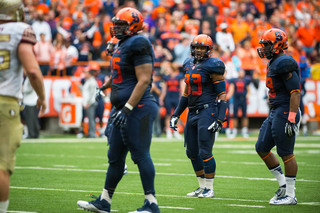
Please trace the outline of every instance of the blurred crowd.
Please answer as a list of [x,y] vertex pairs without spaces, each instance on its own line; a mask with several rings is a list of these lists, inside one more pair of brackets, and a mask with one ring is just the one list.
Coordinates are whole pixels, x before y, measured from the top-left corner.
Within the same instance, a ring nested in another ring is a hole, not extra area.
[[[172,79],[183,82],[182,69],[183,61],[190,55],[190,43],[195,36],[201,33],[210,35],[214,43],[214,52],[211,57],[220,57],[226,65],[226,77],[230,82],[239,77],[239,71],[244,71],[245,75],[256,88],[259,84],[259,80],[265,80],[267,61],[259,57],[256,50],[263,32],[273,27],[280,28],[288,34],[288,48],[285,52],[294,57],[300,66],[303,86],[307,78],[320,80],[320,1],[314,0],[233,0],[94,0],[24,0],[26,22],[30,24],[36,33],[38,43],[33,47],[42,72],[46,76],[74,76],[85,77],[86,70],[90,70],[90,62],[97,61],[100,66],[93,75],[97,78],[100,86],[110,72],[109,62],[110,58],[105,51],[107,43],[112,37],[110,33],[111,19],[119,9],[127,6],[136,8],[141,11],[144,17],[144,28],[142,32],[153,44],[155,56],[154,93],[159,102],[160,106],[165,106],[165,100]],[[163,114],[166,120],[171,116],[168,107]],[[167,130],[167,137],[172,137],[166,123],[161,125]],[[157,136],[162,133],[161,128],[155,132]],[[175,91],[180,91],[179,85],[175,85]]]
[[237,77],[237,71],[241,69],[245,70],[246,74],[254,78],[265,78],[266,62],[258,57],[256,50],[260,37],[265,30],[274,27],[280,28],[287,33],[289,40],[289,46],[287,53],[291,55],[299,62],[302,58],[306,58],[310,73],[311,66],[315,65],[310,77],[320,79],[318,72],[320,60],[319,56],[320,48],[320,2],[315,0],[304,0],[300,1],[290,0],[238,0],[234,1],[228,0],[85,0],[24,0],[26,17],[26,22],[32,25],[39,41],[34,50],[44,75],[74,75],[76,69],[75,62],[84,62],[92,60],[99,61],[110,61],[104,52],[107,41],[111,39],[110,28],[112,24],[111,19],[120,8],[127,6],[139,9],[144,17],[144,29],[142,33],[151,40],[156,53],[157,71],[159,71],[163,61],[169,61],[180,66],[188,55],[190,42],[195,35],[202,33],[210,35],[215,42],[215,50],[214,57],[220,57],[227,65],[228,71],[227,77]]

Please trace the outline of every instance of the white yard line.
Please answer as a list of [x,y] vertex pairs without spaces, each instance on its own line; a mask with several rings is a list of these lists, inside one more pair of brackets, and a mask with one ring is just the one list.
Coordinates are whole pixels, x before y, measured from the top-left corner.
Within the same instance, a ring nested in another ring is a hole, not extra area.
[[[83,172],[101,172],[105,173],[106,171],[107,170],[91,169],[87,169],[67,168],[57,168],[37,167],[28,167],[16,166],[15,169],[34,170],[40,170],[59,171],[64,171]],[[239,179],[252,180],[257,180],[272,181],[276,181],[276,179],[274,178],[262,178],[250,177],[246,177],[230,176],[216,175],[216,177],[221,178]],[[194,176],[194,174],[190,174],[172,173],[162,173],[158,172],[155,174],[159,175],[172,176]],[[320,182],[320,180],[310,180],[298,179],[295,181],[307,182],[311,182],[316,183]],[[139,172],[137,171],[128,171],[128,173],[133,174],[139,174]]]
[[265,208],[265,206],[251,205],[245,205],[233,204],[229,204],[226,206],[239,207],[244,207],[259,208]]
[[[60,191],[69,192],[83,192],[91,194],[92,193],[101,193],[101,191],[89,190],[77,190],[48,188],[29,187],[11,186],[10,185],[10,189],[25,190],[30,190],[49,191],[57,191],[62,192]],[[256,200],[244,199],[224,198],[218,198],[216,197],[212,199],[221,200],[234,201],[249,202],[268,203],[268,201],[266,200]],[[198,198],[191,198],[183,195],[173,195],[157,194],[157,196],[162,197],[172,197],[176,198],[195,199],[200,199]],[[121,194],[139,196],[144,196],[144,194],[142,193],[138,193],[120,192],[118,191],[114,193]],[[320,202],[308,202],[304,203],[299,203],[299,205],[311,205],[320,206]],[[160,206],[158,207],[163,208],[170,208],[166,206],[163,206],[165,207]],[[183,207],[169,207],[172,208],[185,208]]]
[[[89,138],[91,139],[84,138],[78,139],[80,138],[42,138],[38,139],[26,139],[22,140],[22,143],[104,143],[108,142],[106,138]],[[239,142],[237,141],[246,142],[253,142],[257,141],[257,137],[249,137],[248,139],[240,138],[242,137],[237,137],[233,139],[229,139],[224,137],[220,137],[216,140],[218,141],[229,142]],[[296,139],[297,142],[304,141],[313,141],[320,142],[320,138],[319,136],[311,137],[303,137],[301,136]],[[170,142],[168,143],[175,142],[182,142],[183,140],[172,139],[160,138],[154,138],[153,137],[152,142]],[[309,147],[319,147],[320,144],[308,144]],[[308,145],[307,144],[303,145],[303,144],[300,145],[304,147]]]
[[194,210],[194,208],[181,207],[177,207],[165,206],[159,206],[159,208],[168,209],[172,209],[187,210]]
[[8,213],[38,213],[36,212],[22,211],[21,211],[7,210]]

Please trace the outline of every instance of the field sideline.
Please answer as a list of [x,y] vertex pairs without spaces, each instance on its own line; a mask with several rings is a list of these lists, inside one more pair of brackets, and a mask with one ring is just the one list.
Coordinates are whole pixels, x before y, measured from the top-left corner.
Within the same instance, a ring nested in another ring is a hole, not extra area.
[[[296,194],[299,204],[295,206],[271,206],[267,203],[277,189],[276,181],[255,152],[254,145],[257,137],[251,137],[247,140],[240,138],[229,140],[221,136],[216,142],[213,150],[217,165],[216,176],[214,186],[216,197],[212,199],[189,198],[184,195],[198,187],[190,162],[186,157],[183,141],[175,140],[168,140],[164,138],[154,138],[151,148],[151,153],[156,169],[156,177],[155,184],[158,201],[162,213],[175,213],[194,212],[198,213],[219,212],[320,212],[320,136],[301,137],[297,138],[295,153],[299,168],[296,186]],[[68,213],[85,212],[76,206],[77,200],[92,200],[89,196],[90,194],[99,195],[104,184],[105,174],[107,167],[107,161],[106,157],[107,151],[106,139],[49,138],[42,138],[35,140],[23,140],[21,147],[18,149],[16,170],[11,179],[10,190],[10,204],[8,212]],[[127,160],[129,174],[124,176],[117,189],[112,204],[112,212],[128,212],[142,206],[144,197],[137,167],[132,162],[129,154]]]

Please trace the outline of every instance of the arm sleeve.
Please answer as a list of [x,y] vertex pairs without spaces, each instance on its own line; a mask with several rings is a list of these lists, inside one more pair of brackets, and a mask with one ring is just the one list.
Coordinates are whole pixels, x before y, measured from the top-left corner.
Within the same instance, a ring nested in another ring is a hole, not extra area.
[[173,114],[174,116],[178,116],[179,117],[181,115],[188,105],[188,97],[184,96],[181,96],[181,98],[178,105]]

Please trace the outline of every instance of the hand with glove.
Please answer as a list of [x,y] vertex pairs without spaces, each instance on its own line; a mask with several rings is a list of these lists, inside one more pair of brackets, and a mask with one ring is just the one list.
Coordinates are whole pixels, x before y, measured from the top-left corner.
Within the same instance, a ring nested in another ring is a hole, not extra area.
[[97,102],[99,101],[100,97],[105,97],[105,94],[103,92],[104,88],[100,87],[102,88],[96,88],[96,92],[95,99]]
[[295,118],[297,113],[291,112],[289,112],[288,120],[287,121],[285,127],[285,134],[289,136],[289,137],[293,136],[298,135],[299,130],[299,126],[296,122],[295,124]]
[[222,128],[222,122],[219,120],[215,120],[208,128],[208,130],[214,132],[212,133],[219,132],[220,132]]
[[172,130],[177,131],[177,125],[179,118],[178,116],[174,115],[172,115],[170,119],[170,127]]
[[131,112],[130,107],[125,106],[128,104],[126,104],[122,109],[112,115],[113,125],[115,125],[117,128],[124,127],[127,125],[127,120],[130,113]]

